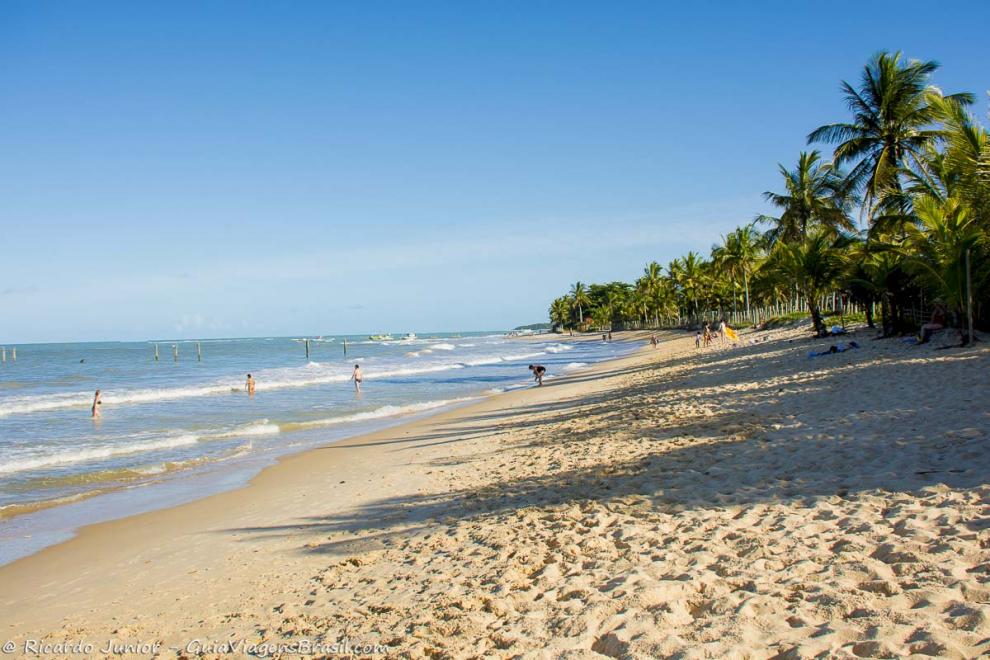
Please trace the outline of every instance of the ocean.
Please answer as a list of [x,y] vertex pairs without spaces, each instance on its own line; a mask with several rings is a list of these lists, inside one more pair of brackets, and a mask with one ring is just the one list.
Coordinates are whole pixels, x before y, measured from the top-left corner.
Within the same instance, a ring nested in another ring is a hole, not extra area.
[[[242,484],[276,457],[367,432],[513,388],[531,386],[530,362],[545,364],[550,378],[631,351],[629,344],[592,342],[564,343],[550,336],[524,341],[508,338],[500,332],[435,333],[411,339],[373,340],[366,335],[311,338],[308,359],[302,338],[281,337],[179,341],[82,343],[18,345],[16,362],[7,346],[7,361],[0,365],[0,564],[68,537],[78,526],[184,502]],[[93,420],[89,409],[96,389],[102,392],[102,418]],[[365,372],[361,394],[356,393],[350,379],[355,363]],[[256,381],[256,395],[248,397],[244,383],[249,372]]]

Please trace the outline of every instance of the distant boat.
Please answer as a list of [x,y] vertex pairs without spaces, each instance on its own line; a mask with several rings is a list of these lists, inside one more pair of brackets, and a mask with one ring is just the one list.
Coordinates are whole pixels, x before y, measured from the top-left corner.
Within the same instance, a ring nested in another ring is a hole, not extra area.
[[402,338],[402,340],[413,340],[417,339],[417,335],[414,333],[406,333]]
[[369,336],[369,339],[373,341],[389,341],[393,340],[392,335],[388,334],[378,334]]

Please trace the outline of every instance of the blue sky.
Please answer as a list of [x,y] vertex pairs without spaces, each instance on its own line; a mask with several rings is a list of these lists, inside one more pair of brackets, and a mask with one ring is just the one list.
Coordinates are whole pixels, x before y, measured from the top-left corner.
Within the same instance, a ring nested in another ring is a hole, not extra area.
[[332,2],[5,3],[0,9],[0,342],[491,329],[544,320],[549,301],[575,281],[633,280],[649,260],[664,262],[691,249],[707,251],[719,236],[763,210],[760,192],[777,187],[777,162],[794,162],[811,128],[847,117],[837,88],[841,79],[855,80],[869,55],[883,48],[942,63],[935,82],[945,90],[977,93],[976,114],[987,123],[990,2],[942,10],[934,3],[820,3]]

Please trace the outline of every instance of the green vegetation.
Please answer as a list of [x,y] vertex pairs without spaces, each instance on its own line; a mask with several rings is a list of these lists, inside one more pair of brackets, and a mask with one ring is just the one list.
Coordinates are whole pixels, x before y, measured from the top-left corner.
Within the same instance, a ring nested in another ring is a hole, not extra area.
[[834,144],[830,161],[817,150],[800,153],[794,168],[779,165],[780,189],[763,194],[778,215],[757,215],[751,223],[736,229],[712,247],[707,258],[693,251],[670,262],[666,268],[652,261],[635,283],[574,284],[568,293],[552,301],[549,320],[557,329],[628,328],[695,325],[722,317],[739,326],[810,317],[817,335],[827,333],[826,318],[865,320],[873,328],[878,308],[884,337],[915,330],[938,304],[954,327],[990,326],[990,147],[988,133],[966,109],[975,99],[968,93],[946,95],[929,83],[938,63],[903,60],[900,53],[881,52],[864,65],[858,85],[842,82],[843,97],[853,116],[847,120],[823,126],[808,134],[808,144]]

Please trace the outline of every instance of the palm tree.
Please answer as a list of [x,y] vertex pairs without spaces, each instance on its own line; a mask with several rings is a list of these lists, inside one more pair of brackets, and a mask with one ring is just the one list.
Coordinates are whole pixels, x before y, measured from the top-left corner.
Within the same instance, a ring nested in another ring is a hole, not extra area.
[[[823,125],[807,136],[808,143],[822,142],[836,144],[833,160],[836,166],[852,164],[848,177],[851,184],[864,192],[865,210],[872,225],[874,215],[887,196],[899,201],[901,192],[900,175],[904,167],[923,167],[921,159],[924,148],[942,136],[942,132],[933,125],[937,113],[929,102],[930,76],[940,66],[934,61],[901,61],[901,53],[880,52],[864,66],[858,90],[844,80],[841,86],[847,104],[853,114],[853,121]],[[956,103],[965,104],[974,102],[972,95],[963,93],[944,97]]]
[[928,98],[928,102],[943,125],[944,152],[940,156],[942,178],[950,181],[956,186],[954,191],[946,190],[948,197],[956,193],[977,216],[977,221],[990,230],[990,134],[976,122],[961,104],[933,92]]
[[697,317],[699,311],[698,304],[699,295],[702,291],[703,280],[702,266],[704,262],[697,253],[691,251],[682,258],[673,260],[668,268],[672,280],[684,299],[688,317]]
[[[957,198],[942,199],[926,196],[916,200],[914,206],[918,225],[908,225],[908,234],[905,243],[905,265],[936,293],[959,321],[963,318],[966,296],[966,264],[967,252],[976,252],[978,248],[987,243],[988,237],[978,226],[969,207]],[[975,286],[979,286],[986,275],[986,264],[978,262],[972,278]]]
[[550,307],[549,314],[551,322],[555,327],[566,328],[571,314],[571,310],[570,305],[566,297],[559,297],[554,300]]
[[759,237],[751,225],[739,228],[724,237],[722,245],[713,247],[712,258],[714,264],[728,275],[736,284],[741,280],[744,289],[746,315],[750,317],[750,303],[749,280],[756,268],[760,254]]
[[819,228],[799,243],[780,244],[774,252],[774,266],[794,282],[801,293],[806,299],[817,336],[827,336],[818,301],[832,288],[845,270],[845,249],[849,243],[849,239],[843,235],[835,236]]
[[570,297],[572,306],[577,306],[578,310],[578,323],[580,327],[584,322],[584,306],[590,302],[587,289],[583,283],[579,281],[571,286]]
[[[655,261],[651,261],[644,269],[644,273],[638,282],[641,287],[647,305],[656,298],[656,294],[663,284],[664,277],[663,276],[662,267]],[[655,315],[655,322],[659,323],[659,310],[654,309]]]
[[785,193],[763,192],[764,199],[782,211],[779,217],[760,215],[756,217],[755,222],[772,225],[764,237],[771,247],[779,241],[794,242],[803,240],[813,227],[821,227],[833,233],[854,230],[847,211],[851,196],[851,191],[833,166],[822,162],[819,151],[801,152],[796,169],[788,170],[783,164],[778,164],[779,171],[784,180]]

